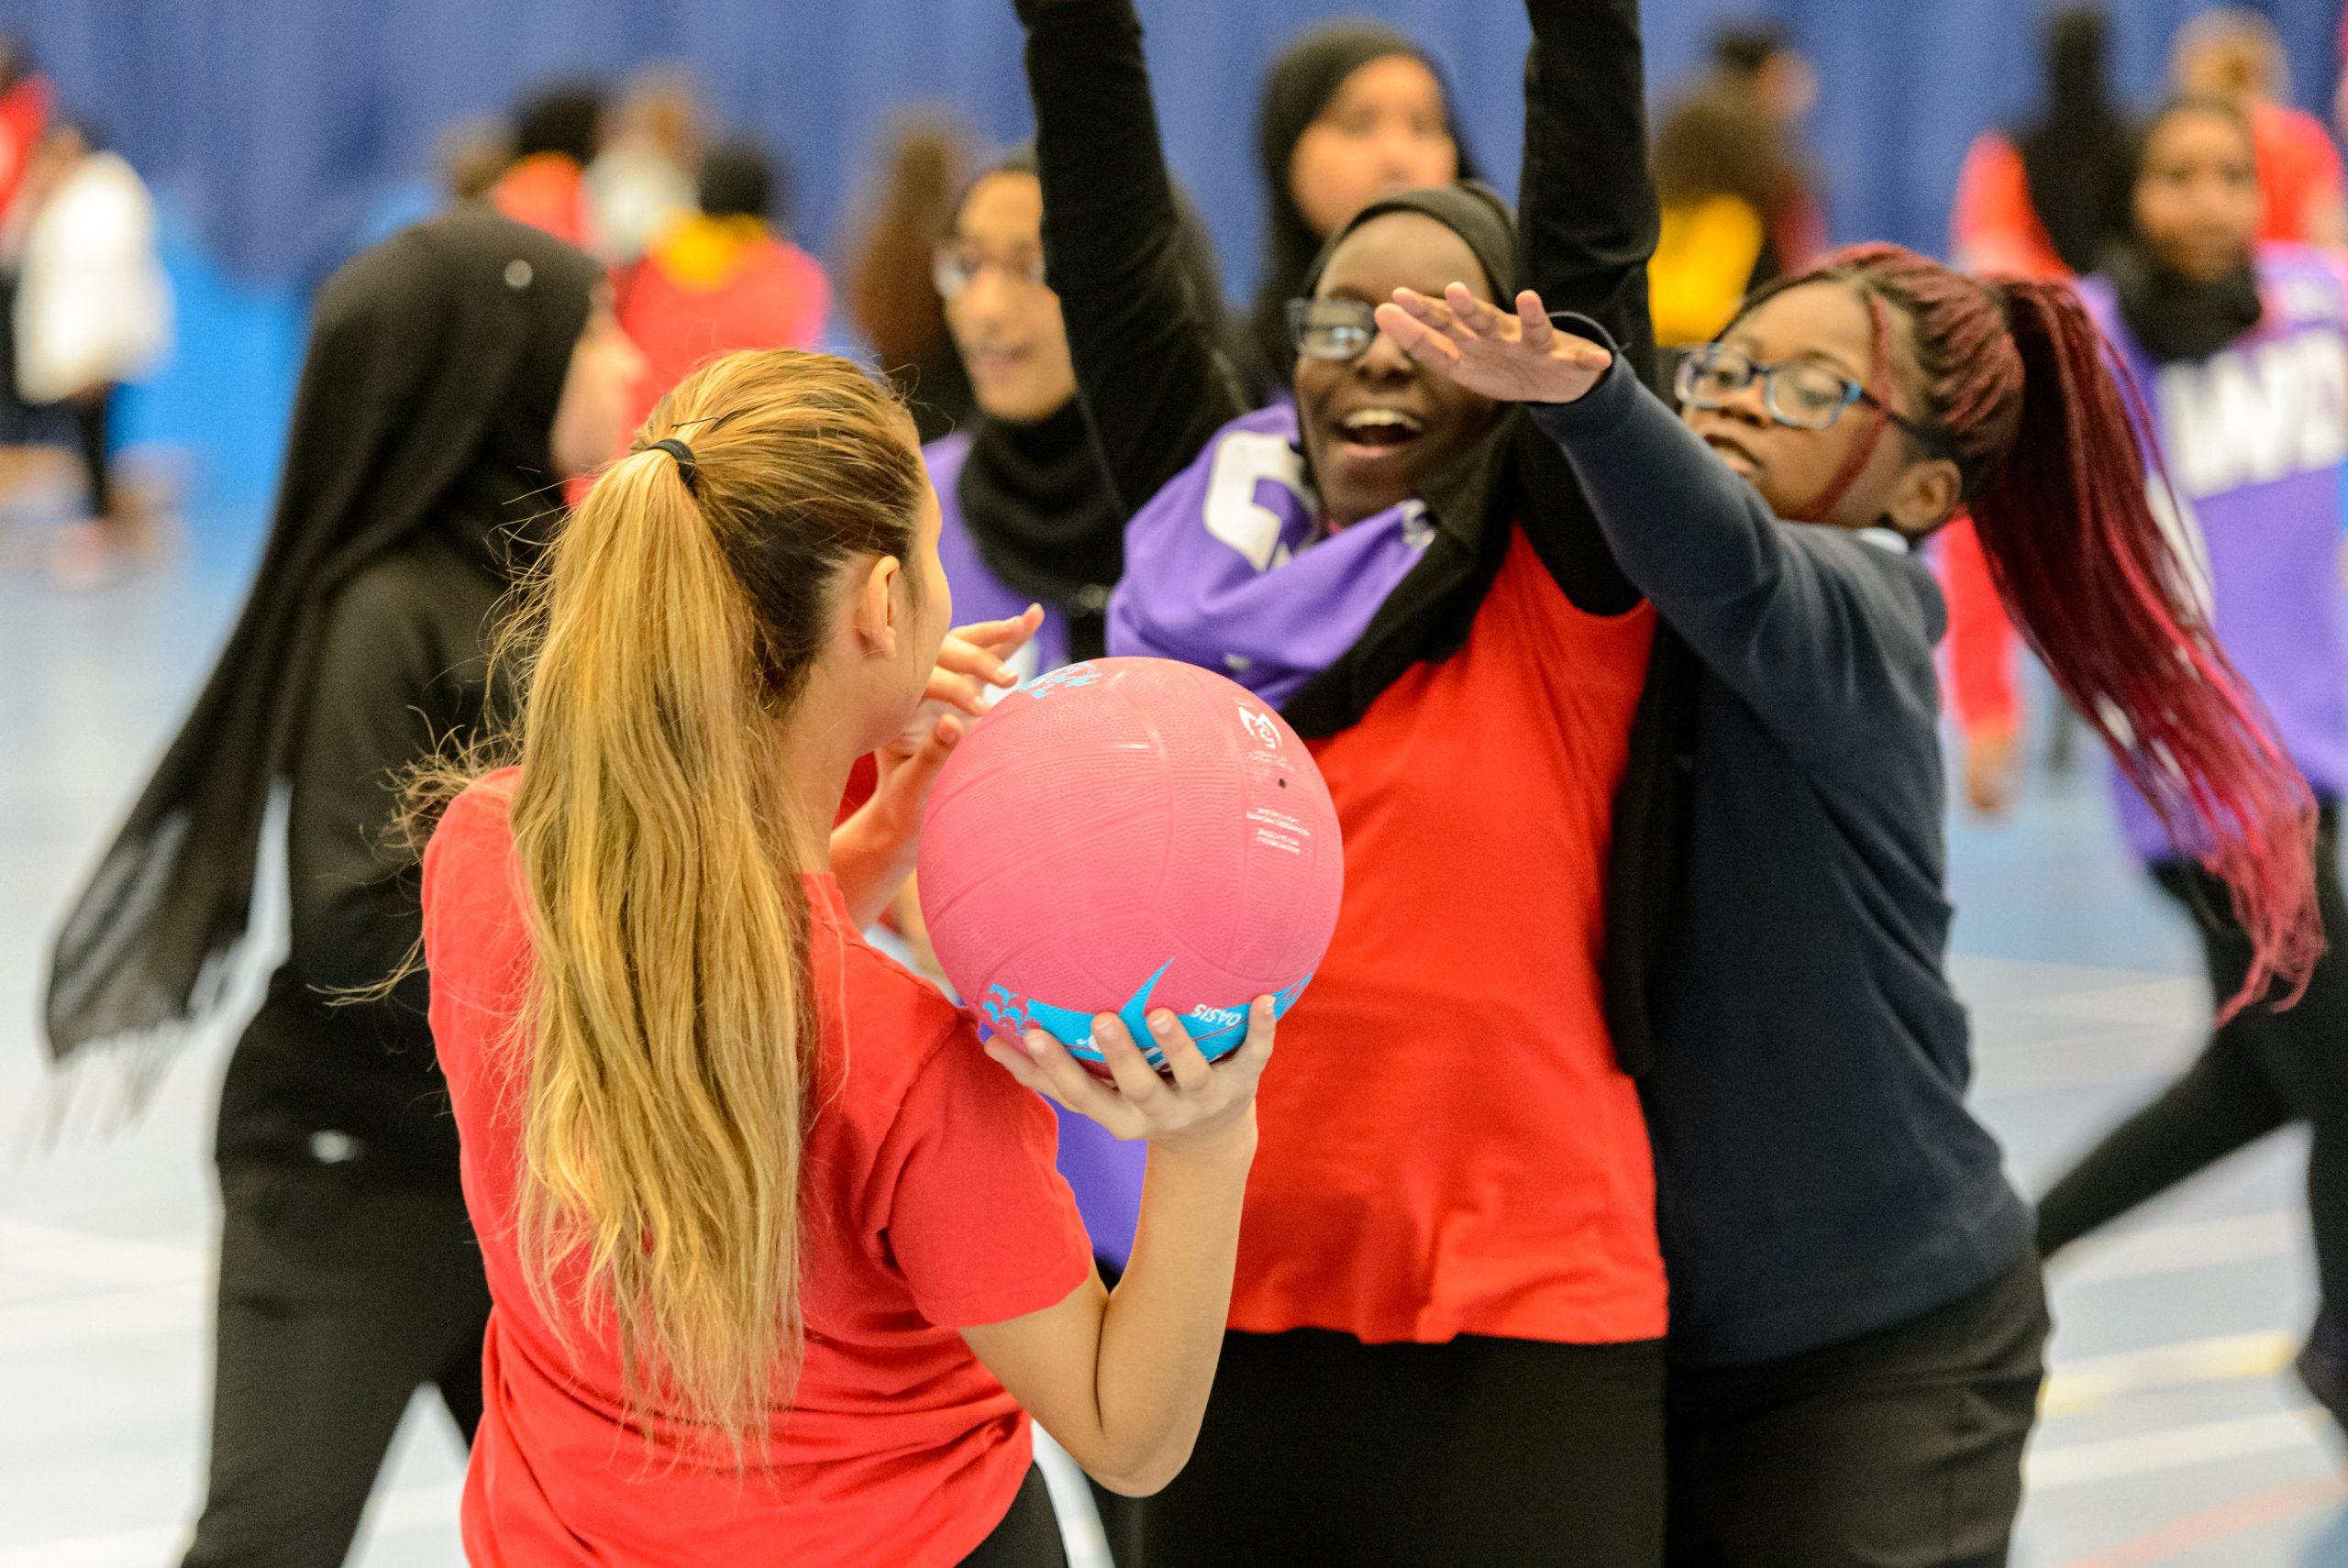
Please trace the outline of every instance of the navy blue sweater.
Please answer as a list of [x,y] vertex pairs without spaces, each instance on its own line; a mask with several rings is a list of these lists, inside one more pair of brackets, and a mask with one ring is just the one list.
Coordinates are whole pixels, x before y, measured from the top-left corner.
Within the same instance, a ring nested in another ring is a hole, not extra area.
[[1535,407],[1534,420],[1566,452],[1623,569],[1701,661],[1687,866],[1656,970],[1656,1066],[1642,1080],[1657,1165],[1659,1222],[1671,1286],[1671,1353],[1685,1365],[1750,1364],[1817,1349],[1913,1318],[1980,1287],[2019,1262],[2032,1242],[2030,1210],[2004,1177],[1998,1144],[1963,1104],[1970,1070],[1967,1021],[1944,974],[1951,911],[1944,890],[1944,787],[1933,650],[1946,622],[1938,586],[1896,536],[1783,522],[1621,363],[1577,403]]

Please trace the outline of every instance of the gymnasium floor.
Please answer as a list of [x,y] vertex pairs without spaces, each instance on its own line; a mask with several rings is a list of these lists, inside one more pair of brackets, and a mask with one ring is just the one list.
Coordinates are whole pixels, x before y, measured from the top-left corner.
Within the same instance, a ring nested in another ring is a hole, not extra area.
[[[237,552],[198,545],[194,559],[150,580],[81,598],[58,597],[15,564],[0,568],[0,1381],[14,1418],[0,1425],[0,1568],[127,1568],[172,1562],[198,1499],[206,1366],[207,1247],[215,1219],[207,1123],[225,1040],[176,1065],[147,1118],[107,1139],[76,1127],[46,1156],[29,1139],[43,1088],[31,1028],[41,945],[64,898],[204,669],[238,591]],[[2286,1367],[2311,1307],[2304,1221],[2296,1195],[2302,1144],[2287,1134],[2138,1215],[2054,1274],[2054,1373],[2016,1562],[2032,1568],[2348,1566],[2348,1491],[2337,1436],[2311,1413]],[[2205,1006],[2185,933],[2115,849],[2094,771],[2042,785],[2011,826],[1955,828],[1958,977],[1979,1031],[1978,1100],[2027,1190],[2191,1054]],[[454,1516],[462,1463],[442,1412],[419,1400],[393,1454],[355,1561],[371,1568],[458,1562]]]

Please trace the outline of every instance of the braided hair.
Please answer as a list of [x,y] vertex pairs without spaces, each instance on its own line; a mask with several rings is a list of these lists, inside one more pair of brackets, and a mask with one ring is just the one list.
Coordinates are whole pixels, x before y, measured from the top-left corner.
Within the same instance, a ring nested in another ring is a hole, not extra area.
[[1845,248],[1756,294],[1747,306],[1789,288],[1827,281],[1855,288],[1877,317],[1879,358],[1885,311],[1908,320],[1926,425],[1943,438],[2000,599],[2059,688],[2101,738],[2180,847],[2194,851],[2231,891],[2234,916],[2254,945],[2253,966],[2241,991],[2225,1004],[2226,1018],[2281,980],[2301,987],[2323,944],[2312,890],[2313,800],[2306,781],[2273,739],[2262,708],[2217,642],[2192,573],[2155,509],[2147,474],[2165,494],[2166,475],[2141,447],[2130,412],[2134,388],[2111,367],[2096,325],[2068,284],[1971,279],[1900,246],[1876,243]]

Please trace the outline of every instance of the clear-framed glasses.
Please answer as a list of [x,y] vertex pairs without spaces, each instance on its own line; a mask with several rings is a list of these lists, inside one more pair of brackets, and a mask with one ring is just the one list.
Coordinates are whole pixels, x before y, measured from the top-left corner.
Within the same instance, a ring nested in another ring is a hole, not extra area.
[[939,247],[933,257],[933,281],[940,297],[950,300],[958,296],[984,271],[991,267],[1013,283],[1036,288],[1046,287],[1045,261],[1040,250],[1019,252],[1009,257],[991,256],[973,244],[949,243]]
[[1773,422],[1792,428],[1821,431],[1833,427],[1852,404],[1864,403],[1882,412],[1892,423],[1933,454],[1944,454],[1947,443],[1938,432],[1896,413],[1857,381],[1813,360],[1766,362],[1717,344],[1706,344],[1689,350],[1678,364],[1674,391],[1683,404],[1715,410],[1758,381],[1762,389],[1764,406]]
[[1373,305],[1357,300],[1332,298],[1324,299],[1291,299],[1285,307],[1291,343],[1301,356],[1322,360],[1346,361],[1357,358],[1368,349],[1379,332]]

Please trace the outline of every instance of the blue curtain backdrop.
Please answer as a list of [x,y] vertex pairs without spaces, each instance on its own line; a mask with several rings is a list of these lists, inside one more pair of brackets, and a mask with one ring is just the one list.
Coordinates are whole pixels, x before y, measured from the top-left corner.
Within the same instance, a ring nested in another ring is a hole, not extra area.
[[[233,276],[271,282],[311,281],[349,250],[395,184],[425,177],[436,131],[452,119],[496,112],[534,83],[568,72],[615,74],[670,58],[689,65],[724,116],[765,137],[796,170],[802,232],[827,253],[875,133],[896,106],[922,99],[954,105],[983,133],[1008,139],[1027,123],[1010,0],[0,0],[0,21],[32,36],[66,99],[93,116],[193,221],[202,247]],[[1962,149],[1982,126],[2028,112],[2036,95],[2033,44],[2041,0],[1648,0],[1651,81],[1662,95],[1692,67],[1722,18],[1766,12],[1788,21],[1820,66],[1823,92],[1811,127],[1838,237],[1887,237],[1937,249]],[[1262,63],[1304,21],[1346,12],[1378,14],[1430,41],[1452,63],[1477,150],[1503,183],[1513,182],[1524,21],[1508,0],[1144,0],[1169,147],[1213,222],[1235,290],[1250,282],[1260,205],[1249,152],[1255,92]],[[2340,0],[2263,0],[2290,48],[2299,101],[2320,105],[2335,82]],[[2124,86],[2135,95],[2154,92],[2173,30],[2209,0],[2112,0]]]

